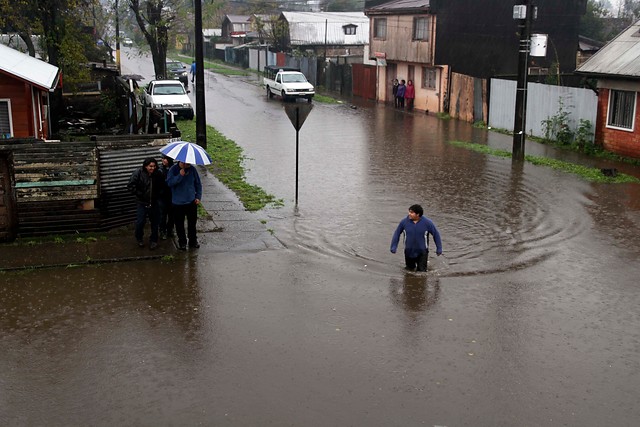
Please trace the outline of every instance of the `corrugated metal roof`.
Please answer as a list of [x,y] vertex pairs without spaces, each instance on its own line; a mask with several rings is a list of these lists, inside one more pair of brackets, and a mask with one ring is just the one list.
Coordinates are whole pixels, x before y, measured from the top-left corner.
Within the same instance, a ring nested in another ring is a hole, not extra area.
[[[290,36],[290,41],[292,45],[324,45],[326,36],[326,44],[331,45],[364,45],[368,44],[369,36],[369,18],[362,12],[282,12],[282,14],[287,21],[289,26]],[[356,26],[356,35],[346,35],[344,31],[343,27],[350,24]]]
[[586,73],[593,74],[617,76],[640,77],[640,20],[625,30],[603,47],[576,70],[579,73]]
[[227,19],[232,23],[245,23],[249,21],[250,16],[248,15],[226,15]]
[[4,45],[0,44],[0,70],[30,83],[45,90],[53,91],[57,85],[59,73],[59,68],[41,60],[35,58]]
[[386,11],[391,12],[399,10],[416,9],[424,9],[429,8],[430,4],[430,0],[394,0],[389,2],[372,7],[367,9],[367,12],[384,12]]

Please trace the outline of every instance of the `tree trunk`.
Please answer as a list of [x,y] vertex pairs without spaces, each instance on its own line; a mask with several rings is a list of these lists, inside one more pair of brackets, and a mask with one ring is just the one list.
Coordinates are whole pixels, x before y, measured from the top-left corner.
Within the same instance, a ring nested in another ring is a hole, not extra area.
[[27,32],[20,32],[18,33],[20,37],[25,43],[27,47],[29,55],[33,57],[35,57],[35,48],[33,43],[31,39],[31,34]]

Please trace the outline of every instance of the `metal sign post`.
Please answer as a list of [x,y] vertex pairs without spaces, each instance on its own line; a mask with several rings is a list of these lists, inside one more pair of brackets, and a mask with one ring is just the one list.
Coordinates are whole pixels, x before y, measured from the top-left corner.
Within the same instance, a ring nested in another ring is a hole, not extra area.
[[309,103],[303,104],[296,103],[294,104],[284,104],[285,111],[296,131],[296,167],[295,190],[295,204],[298,205],[298,181],[299,159],[299,131],[313,107],[313,105]]

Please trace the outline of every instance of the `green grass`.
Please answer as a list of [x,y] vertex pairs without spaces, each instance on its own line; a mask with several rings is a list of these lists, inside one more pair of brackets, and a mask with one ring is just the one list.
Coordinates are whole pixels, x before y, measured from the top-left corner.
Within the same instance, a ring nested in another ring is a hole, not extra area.
[[217,61],[204,61],[204,68],[213,72],[221,74],[228,76],[240,75],[241,76],[247,76],[251,74],[249,71],[232,67],[225,64],[224,62],[215,60]]
[[323,95],[316,93],[314,96],[313,100],[317,102],[331,104],[337,104],[341,102],[339,100],[329,96]]
[[[579,176],[591,182],[604,183],[640,183],[640,179],[624,174],[619,174],[613,178],[602,174],[600,169],[576,164],[555,159],[530,155],[525,155],[525,161],[538,166],[544,166]],[[508,151],[493,148],[483,145],[459,141],[448,141],[452,145],[481,153],[498,157],[508,158],[512,158],[512,153]]]
[[[207,151],[213,159],[211,170],[218,179],[235,193],[248,211],[257,211],[268,205],[277,206],[282,206],[284,202],[267,193],[261,188],[255,185],[247,183],[243,163],[246,158],[243,154],[243,149],[232,140],[227,138],[211,126],[207,126]],[[196,141],[196,127],[195,120],[191,121],[182,121],[178,122],[184,140],[194,142]]]
[[[577,144],[564,144],[551,140],[545,138],[528,135],[525,137],[530,140],[562,150],[577,152],[589,156],[602,159],[621,162],[637,166],[640,166],[640,159],[633,158],[622,156],[612,152],[604,150],[601,146],[593,144],[587,144],[584,146],[580,146]],[[513,135],[513,132],[507,129],[499,128],[491,128],[490,131],[506,135]]]

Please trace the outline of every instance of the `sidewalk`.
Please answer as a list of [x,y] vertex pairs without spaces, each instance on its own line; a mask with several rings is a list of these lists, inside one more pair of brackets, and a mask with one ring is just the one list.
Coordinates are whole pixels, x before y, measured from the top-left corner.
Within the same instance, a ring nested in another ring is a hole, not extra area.
[[177,240],[161,240],[157,249],[151,251],[147,245],[143,248],[138,247],[133,236],[133,229],[108,231],[102,238],[63,243],[49,242],[17,245],[9,244],[0,244],[0,271],[4,271],[48,267],[58,267],[151,259],[160,259],[165,257],[182,258],[216,252],[245,251],[256,251],[268,249],[280,249],[285,248],[267,229],[256,213],[246,211],[233,192],[228,189],[210,172],[202,167],[198,168],[203,184],[203,206],[211,218],[198,218],[198,238],[201,248],[194,250],[181,251],[177,249]]

